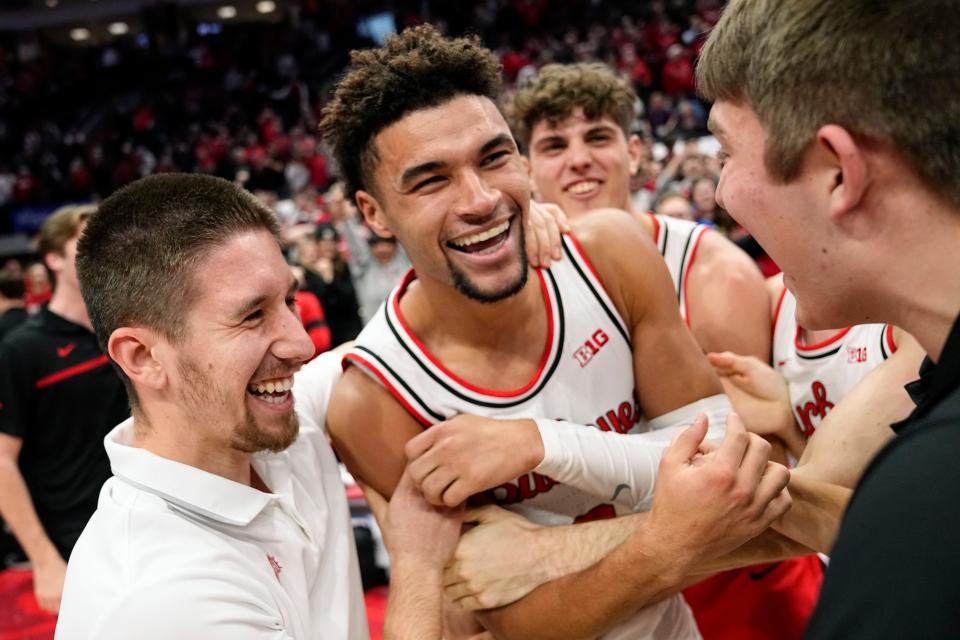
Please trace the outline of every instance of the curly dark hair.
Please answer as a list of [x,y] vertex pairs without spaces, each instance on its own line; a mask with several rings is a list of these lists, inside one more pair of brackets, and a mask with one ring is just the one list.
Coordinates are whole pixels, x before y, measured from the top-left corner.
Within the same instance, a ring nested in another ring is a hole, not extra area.
[[582,108],[587,119],[598,119],[608,115],[616,122],[628,138],[635,115],[636,95],[628,82],[619,77],[607,66],[601,63],[579,63],[575,64],[548,64],[541,69],[536,78],[520,87],[512,98],[504,106],[504,112],[514,134],[526,148],[529,144],[533,127],[542,120],[555,124],[571,116],[577,107]]
[[501,66],[493,53],[484,47],[476,36],[451,39],[442,37],[431,25],[421,25],[391,36],[382,48],[351,52],[351,64],[337,86],[334,97],[324,110],[320,127],[325,139],[331,146],[351,198],[358,190],[367,188],[369,178],[378,159],[373,139],[381,131],[411,112],[438,106],[457,96],[466,95],[483,96],[495,101],[501,85]]

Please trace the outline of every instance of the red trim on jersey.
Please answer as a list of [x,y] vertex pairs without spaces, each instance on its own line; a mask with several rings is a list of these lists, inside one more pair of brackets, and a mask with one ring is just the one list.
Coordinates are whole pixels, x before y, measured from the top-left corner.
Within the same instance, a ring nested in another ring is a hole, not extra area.
[[107,364],[109,361],[107,355],[102,355],[98,357],[72,366],[39,379],[35,382],[35,388],[39,389],[47,387],[64,380],[81,374]]
[[540,285],[547,312],[547,332],[546,343],[538,366],[530,381],[518,390],[502,391],[488,389],[474,385],[458,376],[444,366],[415,335],[406,322],[400,310],[399,301],[408,286],[416,276],[412,270],[406,275],[392,302],[394,312],[405,332],[432,364],[456,383],[475,393],[501,398],[510,398],[522,395],[532,389],[541,377],[549,360],[552,349],[555,331],[552,304],[546,281],[540,269],[535,269]]
[[[602,290],[612,302],[613,298],[609,294],[607,290],[589,258],[586,255],[579,243],[573,235],[574,234],[567,234],[567,237],[570,239],[573,246],[584,262]],[[615,305],[612,306],[615,310]]]
[[890,350],[891,355],[897,351],[897,345],[894,338],[894,329],[893,325],[888,325],[886,331],[885,331],[887,343]]
[[781,308],[787,292],[787,288],[784,286],[781,292],[777,303],[775,309],[773,317],[771,323],[771,337],[775,336],[775,332]]
[[647,212],[646,215],[648,215],[653,223],[654,227],[654,231],[653,240],[655,244],[659,247],[659,240],[661,228],[661,223],[654,213]]
[[371,363],[362,357],[352,353],[349,353],[344,356],[343,361],[344,369],[348,361],[352,362],[356,365],[363,367],[375,375],[384,386],[405,409],[427,429],[433,424],[416,411],[382,373]]
[[851,326],[841,330],[832,336],[821,342],[813,345],[801,345],[800,340],[802,328],[798,325],[794,342],[797,350],[807,352],[818,350],[834,343],[843,338],[852,328]]
[[691,268],[695,260],[698,249],[703,238],[710,230],[705,228],[698,236],[691,253],[684,273],[682,277],[682,289],[684,308],[684,314],[685,322],[689,329],[691,325],[688,300],[688,279]]

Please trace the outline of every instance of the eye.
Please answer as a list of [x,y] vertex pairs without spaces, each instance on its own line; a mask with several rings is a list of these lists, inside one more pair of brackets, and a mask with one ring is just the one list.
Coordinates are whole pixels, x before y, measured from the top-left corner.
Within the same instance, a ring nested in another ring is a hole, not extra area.
[[414,192],[418,191],[426,187],[431,185],[436,184],[444,180],[445,178],[441,176],[432,176],[416,184],[410,191]]
[[259,309],[249,314],[244,318],[244,322],[255,322],[261,319],[264,315],[263,311]]
[[484,158],[481,164],[483,166],[487,166],[493,164],[509,155],[510,155],[510,151],[502,150],[491,154]]
[[292,296],[288,296],[285,300],[286,306],[292,310],[295,310],[296,306],[296,301],[295,296],[290,295]]
[[592,134],[588,137],[588,142],[605,142],[610,139],[610,135],[605,132],[600,133],[596,133]]
[[721,167],[722,168],[725,166],[729,157],[729,154],[723,151],[719,151],[717,157]]

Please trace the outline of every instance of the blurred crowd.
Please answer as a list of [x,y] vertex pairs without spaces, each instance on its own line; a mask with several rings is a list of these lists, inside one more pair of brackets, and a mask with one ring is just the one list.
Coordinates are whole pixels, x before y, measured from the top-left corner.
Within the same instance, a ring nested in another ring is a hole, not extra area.
[[[239,183],[273,207],[290,236],[291,256],[304,266],[305,285],[323,302],[333,331],[333,343],[354,336],[373,302],[388,290],[371,284],[369,265],[392,264],[393,243],[383,238],[368,243],[367,230],[342,213],[342,190],[335,183],[338,173],[316,130],[331,83],[346,63],[349,49],[375,44],[357,22],[363,17],[353,4],[304,0],[292,3],[284,21],[230,25],[221,29],[190,28],[173,17],[155,17],[143,33],[115,40],[104,46],[64,49],[40,41],[37,36],[0,37],[0,213],[7,232],[13,227],[13,211],[27,207],[46,207],[65,202],[96,202],[131,181],[152,173],[178,171],[210,173]],[[756,256],[760,253],[713,200],[719,171],[715,142],[705,130],[707,108],[694,95],[693,66],[707,30],[719,16],[721,0],[659,0],[651,3],[525,0],[486,0],[478,2],[396,2],[391,17],[396,28],[427,20],[452,33],[475,32],[502,58],[506,95],[549,62],[602,61],[630,80],[638,96],[634,129],[644,142],[645,160],[632,183],[635,207],[716,225]],[[35,268],[36,280],[27,280],[28,295],[43,296],[42,268]]]

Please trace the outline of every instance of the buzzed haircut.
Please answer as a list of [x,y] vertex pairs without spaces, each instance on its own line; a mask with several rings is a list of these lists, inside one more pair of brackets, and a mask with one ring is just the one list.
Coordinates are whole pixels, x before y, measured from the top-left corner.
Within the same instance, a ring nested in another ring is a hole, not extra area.
[[907,160],[930,190],[954,206],[960,206],[960,36],[960,8],[955,0],[899,0],[890,3],[867,0],[732,0],[706,42],[697,67],[697,89],[706,99],[746,103],[766,130],[765,165],[774,178],[787,183],[799,174],[804,154],[821,126],[837,124],[861,138],[890,144]]
[[458,96],[475,95],[495,100],[501,86],[501,67],[495,55],[483,46],[478,37],[444,38],[431,25],[420,25],[389,37],[382,48],[351,52],[351,66],[338,84],[333,98],[324,110],[321,131],[332,149],[351,197],[359,190],[370,190],[369,181],[378,160],[374,139],[377,134],[411,112],[439,106]]
[[529,146],[532,130],[537,123],[546,120],[549,124],[554,125],[570,117],[579,106],[587,119],[597,120],[609,115],[623,131],[625,136],[629,138],[636,109],[636,95],[629,82],[615,74],[607,65],[600,63],[578,63],[574,64],[549,64],[544,66],[535,78],[521,86],[504,105],[505,116],[514,134],[524,147]]
[[[228,241],[231,236],[248,231],[264,230],[279,238],[278,224],[272,211],[247,192],[226,180],[201,174],[160,174],[141,179],[123,188],[102,202],[88,223],[78,245],[77,272],[82,295],[98,340],[105,352],[110,335],[119,327],[146,327],[175,342],[182,338],[187,313],[196,295],[197,266],[208,252]],[[128,378],[120,371],[133,406],[137,406],[136,395]]]

